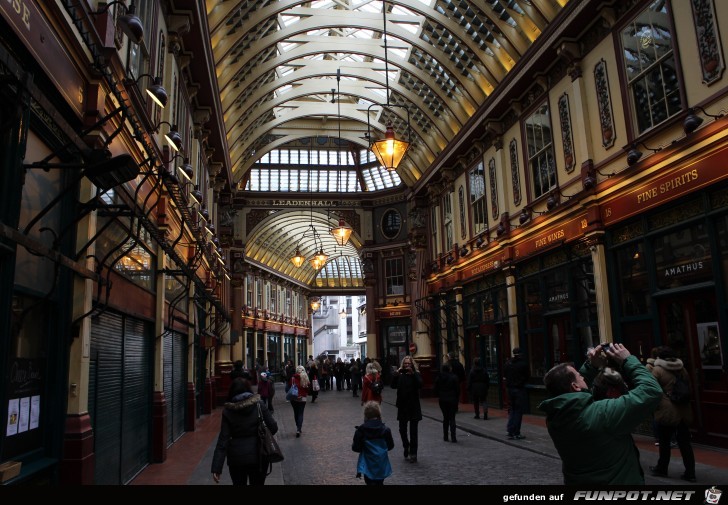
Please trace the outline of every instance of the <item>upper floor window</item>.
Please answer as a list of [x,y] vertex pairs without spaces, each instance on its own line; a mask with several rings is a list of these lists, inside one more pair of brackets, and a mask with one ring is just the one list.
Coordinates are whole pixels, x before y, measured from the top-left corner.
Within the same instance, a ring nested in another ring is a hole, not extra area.
[[454,243],[454,234],[453,213],[452,206],[453,208],[452,200],[453,192],[448,191],[443,198],[443,225],[445,236],[445,250],[448,250],[452,248]]
[[553,152],[552,131],[548,104],[544,103],[525,121],[525,132],[527,147],[528,165],[531,173],[534,198],[538,198],[556,187],[556,167]]
[[478,234],[486,230],[487,218],[487,206],[485,188],[484,164],[482,160],[469,171],[469,184],[470,202],[472,214],[473,233]]
[[247,292],[246,303],[249,308],[253,306],[254,297],[253,292],[254,294],[254,279],[252,275],[248,275],[246,279]]
[[441,252],[441,247],[438,241],[439,237],[438,231],[439,229],[438,224],[439,206],[436,206],[430,213],[431,224],[431,228],[432,250],[434,257]]
[[386,294],[389,295],[404,295],[404,270],[402,258],[390,258],[385,260],[385,270]]
[[638,132],[641,133],[659,124],[682,110],[679,81],[676,68],[670,19],[665,0],[656,0],[634,18],[621,32],[621,42],[627,83]]

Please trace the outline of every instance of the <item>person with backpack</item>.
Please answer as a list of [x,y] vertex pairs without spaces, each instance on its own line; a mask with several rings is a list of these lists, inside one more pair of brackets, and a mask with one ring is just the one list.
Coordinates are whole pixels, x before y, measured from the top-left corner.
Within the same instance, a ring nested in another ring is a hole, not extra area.
[[653,476],[667,477],[671,451],[671,437],[675,434],[685,470],[680,478],[689,482],[696,482],[695,465],[695,459],[690,438],[689,426],[692,422],[692,408],[690,402],[690,389],[689,376],[683,365],[672,348],[663,346],[654,362],[652,373],[662,388],[663,396],[654,414],[659,440],[659,455],[657,465],[649,467]]
[[364,405],[364,424],[356,426],[352,446],[353,451],[359,453],[357,464],[357,478],[363,475],[366,485],[383,485],[385,479],[392,474],[392,469],[388,454],[395,446],[391,430],[382,421],[382,416],[380,404],[371,400]]

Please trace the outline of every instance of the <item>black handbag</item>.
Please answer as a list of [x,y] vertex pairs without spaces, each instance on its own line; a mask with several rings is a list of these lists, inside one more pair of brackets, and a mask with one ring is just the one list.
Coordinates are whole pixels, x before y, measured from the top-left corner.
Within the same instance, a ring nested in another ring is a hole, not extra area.
[[259,447],[259,460],[262,468],[267,468],[266,474],[270,474],[272,470],[272,463],[277,463],[284,460],[284,456],[277,442],[267,426],[263,417],[260,404],[258,404],[258,413],[259,421],[258,425]]

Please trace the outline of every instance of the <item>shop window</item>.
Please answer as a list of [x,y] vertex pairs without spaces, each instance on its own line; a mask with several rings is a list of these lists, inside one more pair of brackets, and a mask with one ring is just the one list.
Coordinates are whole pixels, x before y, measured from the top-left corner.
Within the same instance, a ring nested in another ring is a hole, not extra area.
[[697,223],[655,238],[653,242],[657,283],[658,289],[668,289],[708,281],[712,279],[713,272],[711,259],[709,238],[704,223]]
[[473,233],[476,235],[486,230],[487,218],[487,205],[485,189],[485,178],[484,165],[481,159],[469,172],[469,187],[470,201],[473,229]]
[[525,122],[525,136],[527,144],[528,165],[530,170],[534,198],[540,197],[556,187],[556,167],[553,152],[552,130],[550,122],[549,106],[544,102]]
[[154,263],[152,254],[145,244],[152,242],[148,231],[142,228],[134,230],[137,234],[136,238],[129,230],[115,221],[104,231],[96,242],[96,257],[105,265],[113,265],[113,269],[137,285],[151,291],[154,287]]
[[631,316],[646,314],[650,305],[649,285],[643,243],[640,241],[619,249],[616,253],[618,272],[619,293],[622,293],[618,298],[622,315]]
[[176,276],[168,276],[165,280],[165,300],[170,304],[170,310],[173,310],[179,313],[188,314],[188,289]]
[[667,119],[679,113],[682,109],[676,59],[674,53],[674,37],[671,31],[671,22],[667,4],[664,0],[656,0],[634,18],[621,32],[621,42],[626,81],[629,90],[633,113],[638,132],[641,133],[661,123]]

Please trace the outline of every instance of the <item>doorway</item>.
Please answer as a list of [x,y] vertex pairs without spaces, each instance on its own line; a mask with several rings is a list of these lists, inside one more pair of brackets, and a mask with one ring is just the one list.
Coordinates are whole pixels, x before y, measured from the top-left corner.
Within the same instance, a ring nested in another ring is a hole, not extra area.
[[658,303],[660,316],[661,343],[671,347],[682,361],[689,374],[692,389],[694,417],[693,427],[696,431],[696,438],[704,438],[710,434],[726,433],[726,419],[725,410],[716,408],[728,404],[728,383],[724,369],[720,335],[725,329],[721,328],[715,296],[712,290],[703,290],[660,299]]

